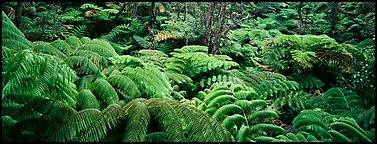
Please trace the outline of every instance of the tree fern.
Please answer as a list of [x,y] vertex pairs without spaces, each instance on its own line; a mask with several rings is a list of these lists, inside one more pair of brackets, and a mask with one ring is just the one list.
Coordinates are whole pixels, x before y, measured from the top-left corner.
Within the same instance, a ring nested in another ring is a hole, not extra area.
[[178,38],[176,36],[168,31],[162,31],[158,33],[159,34],[154,35],[154,40],[156,40],[158,42],[168,39],[172,38],[174,39]]
[[79,48],[82,50],[89,50],[95,52],[96,52],[102,56],[107,57],[111,57],[118,56],[118,55],[114,49],[107,41],[99,39],[93,39],[91,42],[84,45]]
[[294,92],[292,91],[288,93],[289,94],[283,97],[280,97],[275,100],[274,101],[272,105],[275,109],[279,109],[287,105],[291,108],[294,108],[300,110],[306,109],[305,105],[305,101],[306,103],[308,98],[309,100],[309,96],[306,92],[302,91]]
[[43,43],[45,44],[39,44],[32,47],[34,48],[32,48],[34,52],[40,52],[52,55],[54,55],[62,59],[63,59],[67,56],[66,55],[56,48],[47,43]]
[[71,48],[75,49],[79,48],[82,44],[80,40],[81,39],[76,38],[78,37],[73,36],[69,36],[65,41],[66,43],[70,45]]
[[328,104],[325,108],[326,111],[331,112],[335,114],[344,110],[349,110],[360,107],[360,103],[363,103],[360,99],[358,95],[357,95],[353,92],[345,89],[343,88],[338,88],[334,87],[326,91],[322,97],[325,103]]
[[126,128],[125,133],[123,139],[123,141],[134,142],[146,141],[150,140],[148,134],[147,136],[148,129],[151,118],[151,117],[148,111],[148,107],[146,105],[143,101],[138,100],[134,100],[126,105],[124,108],[125,112],[126,112],[128,117],[128,121],[127,123],[128,127]]
[[298,76],[299,75],[293,77],[294,82],[295,81],[299,84],[301,88],[306,89],[316,89],[321,88],[324,84],[321,80],[312,75],[302,75]]
[[135,39],[137,43],[143,48],[149,48],[150,46],[149,40],[148,37],[144,37],[144,38],[137,35],[133,35],[134,41]]
[[77,98],[78,102],[78,109],[80,109],[82,110],[91,108],[100,110],[100,105],[99,101],[98,101],[93,93],[88,89],[82,89],[79,93]]
[[72,52],[73,50],[69,44],[62,40],[56,40],[52,42],[51,41],[50,45],[56,48],[66,55]]
[[86,29],[87,29],[86,25],[79,25],[75,27],[68,32],[70,34],[67,36],[74,36],[79,38],[87,36],[86,35]]
[[309,51],[305,51],[305,52],[298,50],[294,50],[290,51],[292,53],[292,57],[295,62],[297,62],[299,66],[303,67],[304,69],[308,68],[312,68],[313,67],[313,63],[316,63],[318,60],[315,58],[317,57],[315,52]]
[[88,50],[81,50],[79,49],[69,54],[69,56],[81,56],[86,57],[92,61],[99,69],[103,69],[103,68],[108,66],[108,60],[104,57],[95,52]]
[[171,99],[170,93],[172,92],[172,88],[170,84],[166,75],[167,74],[165,74],[158,70],[153,68],[145,69],[138,67],[134,69],[129,67],[126,67],[126,68],[122,70],[122,73],[137,83],[138,89],[143,89],[142,95],[152,98],[166,98]]
[[87,129],[97,120],[100,115],[100,111],[97,109],[86,109],[81,111],[74,115],[75,116],[70,117],[68,121],[62,124],[53,131],[50,132],[46,137],[46,141],[57,141],[62,142],[77,141],[81,134],[80,132]]
[[71,69],[59,59],[48,55],[40,54],[36,54],[32,52],[25,50],[27,51],[22,51],[17,54],[6,67],[3,67],[3,86],[2,90],[3,98],[14,100],[23,103],[31,102],[35,98],[49,98],[63,101],[71,106],[75,105],[74,96],[77,94],[76,87],[73,83],[77,77],[74,71]]
[[108,77],[107,80],[114,88],[116,88],[119,93],[121,93],[126,100],[130,100],[135,99],[141,97],[141,93],[134,82],[129,78],[127,76],[121,75],[112,75]]
[[2,46],[4,46],[13,49],[19,50],[30,49],[32,45],[31,44],[25,37],[23,33],[16,27],[4,12],[2,12],[2,35]]
[[97,67],[97,65],[92,62],[89,58],[82,56],[70,56],[65,59],[65,60],[69,66],[76,70],[77,74],[82,75],[91,75],[102,76],[101,70]]
[[91,89],[93,93],[97,96],[97,99],[105,103],[107,107],[109,105],[110,105],[119,101],[119,98],[115,90],[111,85],[111,84],[104,79],[102,78],[97,78],[93,83],[91,86]]
[[106,134],[118,127],[119,125],[124,119],[125,114],[123,113],[122,109],[119,105],[115,104],[112,104],[106,108],[102,111],[101,111],[100,115],[96,121],[84,131],[83,132],[81,136],[78,140],[79,142],[88,141],[98,141],[106,136]]

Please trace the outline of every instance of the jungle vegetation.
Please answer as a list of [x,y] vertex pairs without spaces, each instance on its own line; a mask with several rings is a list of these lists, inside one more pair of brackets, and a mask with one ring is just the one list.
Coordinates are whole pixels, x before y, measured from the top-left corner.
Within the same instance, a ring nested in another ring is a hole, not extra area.
[[2,142],[189,142],[375,142],[375,2],[370,2],[3,2],[2,9]]

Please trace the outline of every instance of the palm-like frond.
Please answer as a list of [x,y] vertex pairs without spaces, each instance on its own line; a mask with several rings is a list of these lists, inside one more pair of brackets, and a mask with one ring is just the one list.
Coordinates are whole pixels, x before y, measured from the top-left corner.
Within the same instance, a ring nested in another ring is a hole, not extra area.
[[100,39],[93,39],[91,42],[81,46],[79,49],[84,50],[89,50],[97,53],[102,56],[107,57],[111,57],[118,56],[118,55],[114,49],[110,44],[110,43],[104,40]]
[[19,50],[30,49],[32,45],[31,45],[30,41],[27,40],[24,35],[13,23],[3,11],[2,14],[2,46],[4,46],[13,49]]
[[119,101],[119,98],[115,90],[111,85],[111,84],[104,79],[100,78],[97,78],[93,83],[91,86],[91,89],[93,93],[97,96],[97,99],[105,103],[107,106],[117,102]]
[[76,70],[78,74],[83,75],[94,75],[99,76],[103,75],[100,70],[97,66],[97,65],[92,62],[89,58],[82,56],[70,56],[65,59],[65,60],[69,66]]
[[273,120],[278,118],[278,114],[276,112],[269,110],[263,110],[255,112],[251,114],[250,114],[247,116],[249,124],[253,124],[263,121],[269,120]]
[[56,48],[62,52],[66,55],[73,51],[73,50],[69,44],[62,40],[56,40],[52,42],[51,41],[50,45]]
[[[190,142],[228,142],[233,141],[232,138],[231,134],[214,119],[202,111],[195,108],[188,104],[181,104],[176,101],[169,101],[169,105],[170,104],[175,108],[175,112],[177,113],[179,117],[184,118],[183,123],[183,129],[185,133],[187,136],[185,141]],[[200,127],[198,127],[194,125],[203,125]]]
[[270,131],[273,132],[277,134],[281,134],[285,133],[285,130],[279,126],[274,125],[272,124],[261,123],[257,124],[250,126],[250,129],[248,133],[256,135],[254,134],[263,134],[261,133],[266,132]]
[[[47,97],[52,99],[64,101],[66,103],[70,105],[76,105],[73,97],[77,94],[76,87],[73,83],[77,77],[74,71],[67,66],[64,62],[58,58],[49,55],[41,54],[37,54],[27,50],[25,50],[20,52],[14,57],[9,61],[9,65],[5,66],[3,70],[3,86],[2,90],[3,98],[11,99],[23,103],[31,102],[35,98],[43,98]],[[14,95],[11,97],[7,96],[9,95]]]
[[125,115],[123,112],[122,108],[117,104],[112,104],[103,110],[97,120],[93,123],[84,131],[83,132],[81,136],[78,140],[80,142],[88,141],[90,142],[95,141],[99,141],[99,140],[104,138],[109,132],[120,126],[118,125],[124,121]]
[[80,40],[81,39],[76,38],[78,37],[73,36],[69,36],[65,41],[66,43],[70,45],[71,48],[76,49],[78,49],[81,45],[82,47],[82,44]]
[[60,58],[65,58],[65,54],[61,52],[61,51],[47,43],[42,43],[44,44],[40,44],[34,45],[32,49],[34,50],[32,51],[45,53],[47,54],[54,55]]
[[149,112],[151,116],[152,117],[156,120],[158,120],[158,125],[160,125],[162,129],[162,130],[166,132],[167,139],[174,142],[184,141],[184,132],[182,128],[183,127],[179,117],[177,113],[175,112],[174,111],[173,107],[166,102],[158,99],[150,99],[145,102],[148,107],[153,107],[153,110],[152,108],[148,109]]
[[357,108],[360,108],[360,103],[363,103],[357,94],[351,91],[347,90],[343,88],[338,88],[334,87],[326,91],[322,97],[324,101],[327,105],[325,106],[325,110],[329,112],[332,112],[336,114],[340,110],[349,110]]
[[151,138],[154,136],[147,135],[149,125],[151,118],[150,113],[149,115],[148,109],[144,102],[146,100],[139,99],[137,99],[130,102],[123,108],[125,111],[126,116],[128,120],[127,125],[123,139],[123,141],[130,142],[139,142],[143,141],[156,140]]
[[143,69],[139,67],[135,68],[135,69],[128,67],[126,67],[126,68],[122,70],[122,73],[134,81],[138,87],[138,89],[143,89],[145,90],[141,92],[149,97],[154,98],[164,98],[173,99],[170,95],[171,91],[172,93],[172,88],[168,80],[167,75],[158,70],[153,68]]
[[77,49],[79,50],[76,50],[69,54],[69,56],[82,56],[87,58],[91,60],[98,68],[103,69],[105,67],[107,67],[108,63],[107,59],[104,57],[95,52],[87,50],[83,50]]
[[51,141],[60,142],[64,142],[77,141],[80,136],[82,131],[87,129],[97,120],[100,115],[100,111],[97,109],[86,109],[77,113],[71,117],[66,122],[62,124],[53,131],[49,132],[47,136],[46,137],[46,141],[53,142]]
[[88,89],[82,89],[79,93],[77,99],[78,102],[76,103],[78,104],[77,107],[82,110],[91,108],[100,110],[100,104],[93,93]]
[[108,77],[107,80],[112,86],[118,90],[118,92],[122,94],[126,100],[130,100],[135,99],[141,97],[141,93],[134,82],[129,78],[127,76],[121,75],[112,75]]
[[315,89],[320,88],[324,85],[321,80],[320,80],[314,76],[310,75],[301,75],[299,76],[295,76],[293,79],[299,84],[301,88],[308,89]]

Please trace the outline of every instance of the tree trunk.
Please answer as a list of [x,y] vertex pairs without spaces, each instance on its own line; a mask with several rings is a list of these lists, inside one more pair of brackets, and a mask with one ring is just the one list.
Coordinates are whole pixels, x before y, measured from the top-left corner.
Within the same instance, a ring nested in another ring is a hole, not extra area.
[[154,25],[156,17],[155,3],[156,2],[152,2],[151,4],[152,12],[151,27],[152,30],[154,27]]
[[214,10],[216,4],[215,2],[211,2],[209,10],[207,15],[206,22],[206,33],[204,41],[204,43],[208,48],[208,53],[210,53],[211,47],[210,48],[211,38],[211,27],[212,21]]
[[339,12],[337,8],[338,2],[333,2],[329,3],[331,4],[331,9],[332,7],[330,14],[329,13],[330,17],[329,17],[331,25],[330,26],[330,37],[334,38],[337,37],[336,30],[336,25],[338,24],[339,18],[338,14]]
[[301,9],[303,5],[302,6],[303,2],[300,2],[298,9],[298,13],[300,21],[300,28],[299,26],[300,30],[299,33],[300,35],[304,34],[303,25],[303,20],[301,12]]
[[19,28],[21,21],[22,14],[24,5],[24,2],[18,2],[16,8],[16,9],[15,24],[14,22],[15,26]]
[[220,17],[218,21],[217,32],[216,30],[215,44],[211,52],[214,56],[218,51],[218,50],[220,47],[221,39],[221,35],[224,23],[226,8],[226,2],[221,2],[221,6]]
[[118,20],[117,19],[121,13],[122,13],[126,6],[126,2],[124,2],[118,13],[116,15],[114,19],[114,20]]
[[[187,25],[187,18],[186,18],[188,13],[187,4],[187,2],[185,2],[185,10],[184,21]],[[186,36],[185,45],[188,45],[188,36]],[[186,35],[187,35],[187,31],[185,30]]]

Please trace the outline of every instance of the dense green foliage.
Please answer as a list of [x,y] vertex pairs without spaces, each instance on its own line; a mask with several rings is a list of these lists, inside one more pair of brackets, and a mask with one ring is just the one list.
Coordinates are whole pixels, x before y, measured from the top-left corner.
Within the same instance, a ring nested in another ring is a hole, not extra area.
[[[237,3],[233,2],[221,3],[194,2],[190,3],[162,2],[4,2],[2,14],[2,142],[9,142],[146,142],[375,142],[375,136],[375,43],[375,19],[374,2],[251,2]],[[215,7],[211,18],[210,5]],[[213,52],[217,44],[221,47]]]

